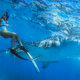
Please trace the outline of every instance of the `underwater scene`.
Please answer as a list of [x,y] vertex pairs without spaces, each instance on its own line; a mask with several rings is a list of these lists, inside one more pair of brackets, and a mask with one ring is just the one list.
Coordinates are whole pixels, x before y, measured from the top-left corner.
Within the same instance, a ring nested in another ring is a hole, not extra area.
[[80,1],[78,0],[0,0],[0,80],[80,80],[80,21]]

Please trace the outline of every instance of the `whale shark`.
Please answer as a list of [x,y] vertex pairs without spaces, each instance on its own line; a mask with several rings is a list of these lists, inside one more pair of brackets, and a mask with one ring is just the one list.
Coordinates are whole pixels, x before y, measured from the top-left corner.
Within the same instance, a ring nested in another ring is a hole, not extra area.
[[57,63],[61,60],[68,59],[73,59],[71,60],[76,59],[80,59],[80,52],[79,54],[80,48],[80,43],[79,43],[75,41],[63,41],[63,44],[62,42],[60,46],[53,45],[50,47],[44,47],[44,44],[43,46],[39,46],[41,42],[42,41],[38,42],[40,41],[36,42],[28,43],[24,43],[25,47],[26,47],[33,57],[40,56],[42,57],[37,60],[42,63],[42,67],[44,68],[48,67],[50,63]]
[[[45,68],[48,67],[50,63],[57,63],[61,60],[66,59],[79,59],[80,57],[80,52],[79,54],[80,48],[80,44],[78,42],[70,41],[66,41],[68,42],[63,42],[60,46],[56,46],[54,45],[50,47],[45,48],[43,47],[39,47],[39,45],[37,45],[41,42],[36,43],[38,42],[23,42],[23,43],[25,47],[29,52],[33,58],[40,56],[42,56],[36,60],[40,62],[44,65],[41,67]],[[18,54],[24,57],[28,58],[29,57],[24,55],[26,54],[23,54],[24,52],[20,50],[18,50]],[[10,49],[8,49],[0,51],[0,53],[2,53],[5,52],[3,53],[7,52],[7,50],[9,54],[10,52],[8,50]]]

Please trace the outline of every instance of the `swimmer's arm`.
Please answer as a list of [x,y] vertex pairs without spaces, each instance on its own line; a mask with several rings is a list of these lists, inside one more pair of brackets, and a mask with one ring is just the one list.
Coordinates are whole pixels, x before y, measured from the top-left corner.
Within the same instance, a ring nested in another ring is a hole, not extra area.
[[9,26],[8,22],[7,20],[5,26],[8,26],[9,28],[10,24]]
[[9,24],[5,24],[5,26],[11,26]]
[[0,24],[0,28],[2,26],[6,26],[4,24]]
[[0,24],[0,28],[2,26],[11,26],[8,24]]

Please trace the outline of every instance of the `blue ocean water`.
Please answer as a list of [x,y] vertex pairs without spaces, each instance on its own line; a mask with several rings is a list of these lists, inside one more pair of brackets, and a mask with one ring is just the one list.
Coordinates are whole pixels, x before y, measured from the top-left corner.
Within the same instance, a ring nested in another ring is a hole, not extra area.
[[[0,18],[6,10],[7,12],[8,10],[9,17],[8,22],[10,26],[8,29],[9,31],[16,32],[19,36],[22,41],[27,42],[34,42],[34,46],[35,45],[38,47],[44,48],[44,45],[46,50],[51,49],[50,52],[51,53],[56,53],[56,56],[59,56],[57,59],[57,63],[53,63],[54,61],[54,59],[52,59],[52,57],[54,58],[55,54],[51,55],[42,53],[45,57],[44,56],[43,60],[41,63],[37,58],[36,62],[40,70],[40,71],[38,74],[35,70],[33,65],[30,61],[26,61],[18,59],[17,56],[15,59],[14,57],[16,56],[10,55],[12,53],[3,53],[3,51],[0,55],[0,80],[80,80],[80,57],[79,53],[80,43],[80,20],[80,1],[62,0],[21,0],[0,0]],[[0,50],[4,50],[10,48],[11,44],[11,39],[6,39],[2,37],[0,37],[0,46],[1,44]],[[38,51],[37,53],[39,54],[39,52],[38,50],[33,50],[32,52],[34,52]],[[44,61],[45,59],[46,63],[44,65]],[[34,47],[30,47],[32,48],[34,49]],[[61,55],[62,56],[61,59],[60,58]],[[48,55],[49,55],[47,58],[46,57]],[[38,43],[38,44],[36,43],[37,41]]]

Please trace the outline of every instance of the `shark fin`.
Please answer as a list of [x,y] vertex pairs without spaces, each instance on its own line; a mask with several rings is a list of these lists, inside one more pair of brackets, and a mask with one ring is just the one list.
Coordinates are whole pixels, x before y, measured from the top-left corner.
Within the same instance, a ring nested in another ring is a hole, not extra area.
[[51,64],[49,63],[58,63],[58,61],[53,61],[51,62],[42,62],[42,66],[44,70],[46,68]]
[[42,67],[43,69],[47,68],[50,64],[49,62],[42,62]]

